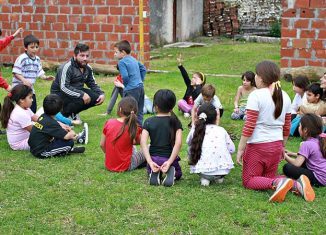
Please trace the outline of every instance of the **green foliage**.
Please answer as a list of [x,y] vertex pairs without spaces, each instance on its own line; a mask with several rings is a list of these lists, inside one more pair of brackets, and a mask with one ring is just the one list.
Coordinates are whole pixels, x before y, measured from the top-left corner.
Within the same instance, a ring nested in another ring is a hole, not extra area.
[[271,25],[270,31],[269,32],[269,36],[274,37],[281,37],[281,21],[280,20],[273,22]]
[[[103,126],[108,117],[97,115],[104,112],[113,87],[113,77],[98,77],[97,81],[107,94],[106,104],[81,112],[81,119],[89,124],[90,134],[85,154],[42,160],[36,159],[28,152],[10,150],[5,135],[0,135],[0,234],[223,234],[267,234],[271,233],[282,234],[325,234],[326,230],[324,224],[326,202],[325,198],[326,192],[325,187],[316,189],[316,201],[308,204],[301,198],[290,193],[283,204],[275,204],[267,202],[272,191],[259,192],[244,189],[241,180],[241,167],[235,166],[223,184],[201,188],[198,175],[190,174],[187,158],[185,139],[189,131],[187,127],[188,121],[175,109],[183,125],[183,144],[180,156],[184,175],[182,180],[170,188],[156,187],[149,186],[146,174],[144,169],[123,173],[111,173],[104,168],[104,155],[99,147],[99,143]],[[234,77],[221,77],[207,76],[208,82],[216,86],[218,95],[226,111],[220,123],[230,133],[240,137],[243,121],[230,121],[230,116],[233,109],[233,100],[237,88],[241,83],[240,74],[247,70],[254,70],[255,65],[263,59],[268,59],[279,62],[279,45],[248,43],[235,44],[231,41],[221,44],[213,44],[203,48],[171,49],[157,49],[152,54],[160,54],[161,58],[152,62],[152,69],[169,70],[168,74],[148,74],[145,83],[146,93],[151,99],[158,88],[169,88],[174,90],[178,99],[182,98],[185,88],[182,78],[176,66],[176,56],[181,52],[185,60],[184,65],[191,75],[191,71],[200,71],[213,74],[235,74]],[[38,80],[36,84],[36,91],[39,107],[50,88],[50,82]],[[297,138],[290,138],[287,145],[290,150],[297,151],[301,140]],[[291,83],[282,81],[282,87],[293,97]],[[10,78],[12,72],[8,69],[3,69],[3,77]],[[5,90],[0,90],[1,101],[5,94]],[[82,127],[75,127],[76,132],[80,131]],[[236,147],[239,141],[235,141]]]

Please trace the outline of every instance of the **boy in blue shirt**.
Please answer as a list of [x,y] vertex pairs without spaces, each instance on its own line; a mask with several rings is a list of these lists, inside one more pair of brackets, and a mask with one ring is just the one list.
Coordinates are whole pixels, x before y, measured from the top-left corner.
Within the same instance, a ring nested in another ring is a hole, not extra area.
[[115,57],[119,60],[118,65],[120,73],[122,77],[123,83],[117,80],[114,82],[115,86],[123,88],[123,97],[130,96],[135,98],[138,104],[138,108],[137,119],[139,125],[142,126],[143,118],[144,96],[144,87],[143,83],[146,73],[146,67],[130,55],[131,49],[130,43],[126,40],[122,40],[114,45]]

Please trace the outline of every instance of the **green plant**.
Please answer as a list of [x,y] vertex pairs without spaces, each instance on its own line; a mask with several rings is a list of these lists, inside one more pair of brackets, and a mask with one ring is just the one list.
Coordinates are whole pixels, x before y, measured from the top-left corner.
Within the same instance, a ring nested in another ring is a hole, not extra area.
[[269,32],[269,36],[274,37],[281,37],[281,22],[279,19],[278,21],[274,21],[271,25]]

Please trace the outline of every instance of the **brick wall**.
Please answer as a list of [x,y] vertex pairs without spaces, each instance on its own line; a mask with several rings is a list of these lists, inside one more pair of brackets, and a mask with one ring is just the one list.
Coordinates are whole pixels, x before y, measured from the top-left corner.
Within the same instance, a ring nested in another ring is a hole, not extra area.
[[315,66],[326,67],[326,0],[282,0],[282,7],[283,5],[281,40],[281,67],[285,68],[307,66]]
[[[83,42],[89,45],[91,49],[91,63],[108,64],[116,64],[113,54],[113,47],[114,43],[120,40],[125,39],[130,41],[132,45],[133,54],[137,59],[139,56],[139,33],[138,0],[0,0],[0,26],[3,31],[3,37],[12,33],[19,27],[24,27],[23,37],[32,33],[40,39],[40,48],[39,55],[42,60],[60,61],[65,61],[72,56],[73,49],[78,42]],[[24,52],[22,37],[18,37],[11,45],[1,52],[0,57],[1,62],[13,63],[18,55]],[[149,39],[149,18],[144,18],[144,58],[148,65],[150,48]],[[149,0],[144,0],[144,11],[149,11]]]

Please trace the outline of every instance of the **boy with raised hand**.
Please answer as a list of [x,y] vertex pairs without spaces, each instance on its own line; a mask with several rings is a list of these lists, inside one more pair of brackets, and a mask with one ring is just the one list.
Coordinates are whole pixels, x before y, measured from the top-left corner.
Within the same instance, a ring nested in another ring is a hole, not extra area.
[[30,109],[36,114],[37,107],[37,103],[35,93],[33,86],[37,78],[39,77],[45,80],[52,80],[55,78],[52,76],[46,76],[42,66],[40,58],[36,55],[39,49],[39,39],[31,34],[24,37],[24,43],[25,53],[21,54],[16,60],[13,69],[13,80],[12,85],[15,86],[19,84],[23,84],[28,86],[33,89],[33,103]]
[[123,87],[123,97],[130,96],[135,98],[138,104],[137,122],[142,127],[143,118],[144,96],[144,87],[143,83],[146,73],[146,67],[130,55],[131,49],[130,43],[126,40],[122,40],[114,45],[115,57],[119,60],[118,65],[121,76],[122,76],[123,84],[117,80],[113,83],[118,87]]

